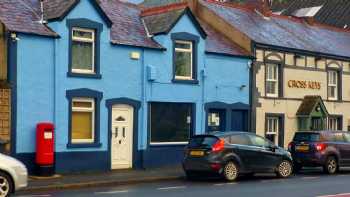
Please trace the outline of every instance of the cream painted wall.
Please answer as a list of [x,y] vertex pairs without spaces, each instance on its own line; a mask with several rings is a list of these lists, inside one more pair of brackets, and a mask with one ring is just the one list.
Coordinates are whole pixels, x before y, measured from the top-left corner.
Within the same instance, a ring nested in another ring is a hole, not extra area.
[[[350,74],[344,73],[342,76],[343,84],[343,102],[337,102],[327,101],[327,82],[326,61],[329,67],[338,68],[338,64],[342,65],[345,72],[350,71],[349,62],[333,61],[335,60],[318,59],[317,62],[315,57],[309,56],[306,58],[307,62],[307,67],[314,67],[316,62],[318,68],[313,70],[308,68],[303,69],[299,67],[305,67],[305,59],[299,59],[298,66],[294,65],[294,54],[286,53],[284,62],[289,66],[285,67],[283,76],[284,80],[284,98],[265,98],[265,68],[263,61],[270,52],[265,53],[265,58],[263,57],[264,53],[263,50],[256,50],[257,63],[255,64],[260,66],[256,76],[256,86],[261,96],[258,100],[262,107],[257,107],[256,112],[256,131],[258,135],[265,136],[265,113],[273,113],[284,114],[285,118],[285,123],[284,146],[286,147],[293,137],[298,128],[296,113],[305,95],[320,95],[323,99],[329,114],[334,115],[343,115],[343,130],[347,130],[348,125],[350,125]],[[320,82],[321,87],[320,89],[298,88],[292,88],[288,87],[288,81],[291,80]],[[269,59],[277,60],[279,58],[270,56]],[[296,66],[294,70],[292,66]]]

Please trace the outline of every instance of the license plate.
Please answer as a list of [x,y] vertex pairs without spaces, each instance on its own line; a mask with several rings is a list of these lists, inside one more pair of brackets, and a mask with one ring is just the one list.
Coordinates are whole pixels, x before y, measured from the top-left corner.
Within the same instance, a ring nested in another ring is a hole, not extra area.
[[298,145],[300,146],[296,146],[296,151],[305,152],[309,151],[309,146],[307,145]]
[[190,155],[193,156],[204,156],[204,151],[190,151]]

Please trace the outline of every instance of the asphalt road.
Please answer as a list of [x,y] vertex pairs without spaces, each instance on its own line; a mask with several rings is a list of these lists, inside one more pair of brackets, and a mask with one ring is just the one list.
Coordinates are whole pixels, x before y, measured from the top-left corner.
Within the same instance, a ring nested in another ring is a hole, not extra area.
[[239,197],[322,197],[350,197],[350,170],[343,171],[336,175],[331,176],[322,174],[319,170],[308,170],[287,179],[280,179],[271,174],[258,175],[253,177],[242,177],[237,182],[229,183],[216,179],[204,179],[196,181],[179,180],[175,181],[148,183],[133,185],[128,185],[103,188],[91,188],[43,192],[31,193],[18,193],[16,197],[49,197],[62,196],[66,197],[75,196],[87,197],[91,196],[104,197],[114,196],[119,197],[145,197],[149,196],[156,197],[218,197],[222,196]]

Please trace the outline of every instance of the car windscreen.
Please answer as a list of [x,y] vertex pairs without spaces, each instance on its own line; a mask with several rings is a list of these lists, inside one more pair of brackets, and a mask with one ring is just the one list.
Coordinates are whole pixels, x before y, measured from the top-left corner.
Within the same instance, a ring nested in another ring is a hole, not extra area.
[[188,146],[191,147],[210,147],[216,143],[218,139],[217,137],[213,136],[197,136],[193,137],[190,141]]
[[295,133],[295,135],[293,141],[302,142],[302,141],[307,142],[315,142],[320,141],[320,134],[316,133]]

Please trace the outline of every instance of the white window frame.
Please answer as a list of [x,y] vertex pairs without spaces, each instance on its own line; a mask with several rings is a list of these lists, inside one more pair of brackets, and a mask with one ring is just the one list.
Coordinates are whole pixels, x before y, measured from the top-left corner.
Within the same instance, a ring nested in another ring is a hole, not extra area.
[[334,117],[329,117],[328,120],[328,129],[334,131],[338,131],[339,119],[340,118]]
[[[93,29],[89,29],[83,28],[73,27],[72,30],[72,45],[74,41],[79,42],[92,43],[92,70],[82,69],[78,69],[70,68],[72,69],[72,73],[92,74],[96,73],[95,72],[95,44],[96,46],[95,39],[95,32]],[[90,33],[92,34],[92,38],[83,38],[75,36],[74,35],[74,31],[77,31]],[[72,53],[71,55],[73,55]]]
[[[278,64],[268,63],[266,65],[266,87],[265,85],[266,91],[266,96],[269,97],[278,97],[280,89],[279,91],[279,66]],[[267,86],[267,84],[270,82],[272,82],[276,84],[274,89],[275,93],[268,93]],[[276,77],[274,80],[273,78],[269,78],[269,67],[276,67],[276,71],[275,75]]]
[[[190,63],[190,76],[180,76],[176,75],[176,73],[174,70],[175,74],[175,79],[186,80],[192,80],[193,78],[193,43],[191,41],[175,40],[175,46],[174,45],[175,49],[175,53],[178,52],[190,53],[191,54]],[[190,45],[190,49],[179,48],[175,48],[176,44],[178,43],[179,44],[188,44]],[[175,63],[176,61],[174,59],[175,68],[177,65]],[[176,59],[176,56],[175,57]],[[176,71],[176,68],[175,69]]]
[[265,135],[273,135],[274,139],[274,143],[278,144],[278,138],[280,127],[279,123],[280,125],[279,117],[266,117],[266,131]]
[[[338,93],[339,89],[338,91],[339,86],[338,82],[339,78],[338,72],[334,70],[330,70],[329,72],[328,70],[328,99],[331,100],[337,100],[338,98]],[[331,93],[330,88],[335,88],[334,94],[336,95],[330,95]],[[334,79],[333,77],[336,76],[335,79],[335,83],[333,83]]]
[[[73,112],[91,112],[92,114],[92,120],[91,125],[92,131],[91,129],[92,134],[92,138],[90,139],[73,139],[73,137],[71,137],[72,144],[73,143],[93,143],[95,140],[95,100],[90,98],[73,98],[71,102],[72,102],[71,117],[71,121],[73,121]],[[91,107],[90,108],[86,107],[74,107],[74,102],[87,102],[91,103]],[[73,130],[70,131],[73,132]],[[73,124],[72,122],[71,124]]]

